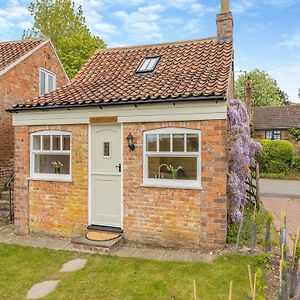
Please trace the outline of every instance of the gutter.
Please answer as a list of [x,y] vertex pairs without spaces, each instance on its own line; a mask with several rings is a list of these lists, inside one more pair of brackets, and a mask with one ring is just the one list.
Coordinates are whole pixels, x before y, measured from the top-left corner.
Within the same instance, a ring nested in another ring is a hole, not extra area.
[[107,102],[101,103],[89,103],[70,105],[72,104],[62,105],[57,105],[39,106],[23,107],[19,107],[8,109],[6,109],[6,112],[15,113],[22,111],[28,111],[39,110],[44,111],[52,109],[66,109],[70,110],[74,108],[99,107],[101,110],[103,106],[124,105],[132,105],[136,106],[142,104],[168,103],[174,103],[187,101],[201,101],[205,100],[212,101],[226,100],[228,98],[224,95],[220,96],[212,96],[190,97],[184,98],[182,97],[174,99],[170,98],[166,99],[146,100],[142,100],[136,101],[133,100],[129,101]]

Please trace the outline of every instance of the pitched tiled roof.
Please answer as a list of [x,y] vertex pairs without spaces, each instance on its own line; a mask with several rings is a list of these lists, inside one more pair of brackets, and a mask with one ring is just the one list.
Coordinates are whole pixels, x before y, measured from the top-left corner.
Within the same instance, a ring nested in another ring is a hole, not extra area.
[[[15,108],[44,107],[57,107],[69,105],[98,105],[110,103],[147,102],[169,99],[182,99],[194,97],[215,97],[226,96],[232,65],[233,48],[232,41],[218,41],[214,38],[207,39],[160,44],[130,47],[99,50],[94,55],[70,83],[44,96],[30,100],[15,106]],[[146,75],[137,75],[135,71],[143,58],[150,55],[160,55],[161,58],[154,72]]]
[[296,128],[300,128],[300,105],[288,105],[284,106],[264,107],[254,107],[254,128],[258,130],[273,129],[283,129]]
[[14,41],[0,42],[0,72],[2,71],[31,51],[42,43],[46,41],[47,40],[41,39],[34,39],[30,40]]

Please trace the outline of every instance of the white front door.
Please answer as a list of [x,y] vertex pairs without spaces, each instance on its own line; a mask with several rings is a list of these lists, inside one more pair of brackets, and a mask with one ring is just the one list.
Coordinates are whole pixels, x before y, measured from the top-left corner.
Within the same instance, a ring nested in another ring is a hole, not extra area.
[[91,125],[91,157],[90,164],[91,180],[90,225],[96,225],[116,227],[121,228],[121,129],[120,125]]

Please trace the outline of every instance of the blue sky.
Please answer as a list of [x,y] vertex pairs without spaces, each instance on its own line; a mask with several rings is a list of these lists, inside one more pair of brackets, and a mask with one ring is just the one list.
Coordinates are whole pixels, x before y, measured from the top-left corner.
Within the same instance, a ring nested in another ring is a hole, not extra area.
[[[103,39],[109,47],[113,47],[126,45],[143,44],[205,37],[215,35],[216,31],[215,22],[215,15],[219,10],[220,0],[75,0],[76,5],[82,5],[85,13],[87,23],[93,34],[98,35]],[[297,90],[300,86],[300,0],[231,0],[231,9],[234,14],[235,26],[235,69],[248,71],[255,68],[263,69],[270,73],[279,83],[281,88],[288,93],[290,100],[300,102],[297,96]],[[26,0],[0,0],[0,40],[15,40],[21,38],[23,30],[32,27],[32,19],[26,8],[30,1]]]

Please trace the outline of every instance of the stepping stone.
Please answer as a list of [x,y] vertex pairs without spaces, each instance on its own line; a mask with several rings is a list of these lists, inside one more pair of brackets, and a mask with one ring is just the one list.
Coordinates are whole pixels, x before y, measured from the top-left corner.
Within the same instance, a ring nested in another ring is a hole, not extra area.
[[51,280],[47,281],[44,281],[34,285],[31,288],[27,293],[27,299],[38,299],[42,298],[46,296],[50,293],[55,290],[60,280]]
[[87,261],[86,259],[75,259],[70,261],[66,263],[65,263],[60,271],[61,272],[73,272],[81,269],[84,268],[85,265]]

